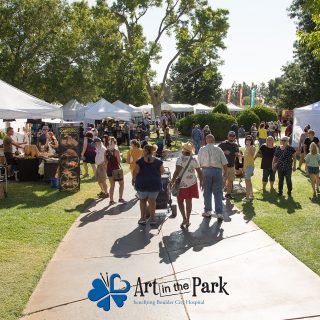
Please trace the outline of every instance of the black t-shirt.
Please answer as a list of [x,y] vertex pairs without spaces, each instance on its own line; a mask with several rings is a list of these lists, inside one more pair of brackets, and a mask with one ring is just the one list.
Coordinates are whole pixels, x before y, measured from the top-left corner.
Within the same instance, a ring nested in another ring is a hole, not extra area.
[[81,125],[80,127],[80,131],[79,138],[82,139],[84,138],[84,129]]
[[306,138],[304,142],[304,144],[306,147],[306,153],[307,155],[310,151],[310,146],[312,142],[316,143],[318,146],[319,140],[317,137],[314,137],[312,141],[310,138]]
[[236,153],[240,152],[239,151],[239,148],[237,144],[233,142],[230,142],[227,140],[218,145],[223,151],[227,150],[230,151],[229,155],[226,155],[226,157],[228,161],[228,167],[232,167],[235,166],[235,161]]
[[260,148],[260,152],[262,156],[261,167],[261,169],[272,169],[272,163],[276,147],[270,148],[268,148],[264,143]]

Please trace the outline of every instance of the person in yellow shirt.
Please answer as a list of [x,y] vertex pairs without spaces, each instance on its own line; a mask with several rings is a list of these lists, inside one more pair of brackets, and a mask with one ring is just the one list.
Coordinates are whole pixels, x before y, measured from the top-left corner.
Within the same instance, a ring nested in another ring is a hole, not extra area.
[[138,140],[134,139],[130,141],[130,150],[128,151],[127,158],[127,163],[130,164],[130,169],[132,175],[136,165],[136,161],[143,155],[143,151]]
[[265,123],[263,122],[262,122],[259,127],[258,131],[259,147],[266,142],[267,136],[268,136],[267,131],[265,127]]
[[253,200],[253,189],[251,179],[252,176],[254,171],[254,164],[255,148],[253,138],[250,134],[245,139],[245,148],[243,157],[244,159],[244,170],[246,189],[246,197],[241,201],[245,202],[249,202]]

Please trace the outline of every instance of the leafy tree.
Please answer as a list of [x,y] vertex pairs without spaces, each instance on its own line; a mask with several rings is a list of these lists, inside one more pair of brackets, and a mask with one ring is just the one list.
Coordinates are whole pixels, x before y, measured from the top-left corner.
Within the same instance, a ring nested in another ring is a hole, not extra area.
[[272,121],[276,121],[278,117],[277,118],[277,113],[271,109],[262,105],[258,105],[251,109],[258,117],[259,117],[260,121],[268,122]]
[[250,132],[250,129],[253,123],[259,124],[260,120],[259,118],[252,109],[245,109],[247,110],[240,111],[237,116],[237,121],[240,127],[242,125],[246,131]]
[[184,63],[183,59],[179,59],[177,63],[172,67],[170,75],[170,81],[173,97],[173,101],[181,103],[186,103],[193,104],[200,103],[210,105],[215,101],[219,100],[221,96],[221,87],[222,78],[215,64],[205,66],[200,63]]
[[227,105],[223,102],[221,102],[217,104],[214,108],[212,112],[212,113],[216,113],[229,114],[230,116],[230,111],[228,110]]
[[[206,63],[218,60],[218,48],[224,48],[223,40],[226,34],[228,28],[227,19],[227,11],[221,9],[213,10],[205,0],[142,0],[138,1],[120,0],[116,0],[112,7],[113,13],[118,17],[118,21],[125,27],[122,36],[123,49],[122,53],[125,59],[130,59],[136,68],[135,73],[136,78],[143,79],[152,102],[156,114],[159,115],[169,71],[172,64],[183,54],[185,58],[184,64],[194,60]],[[161,50],[160,41],[164,34],[170,34],[175,36],[177,51],[167,65],[164,71],[163,79],[157,89],[154,82],[155,73],[151,67],[152,62],[158,62],[161,58]],[[141,23],[141,19],[148,11],[158,7],[163,7],[165,13],[159,21],[159,25],[158,32],[154,40],[147,43]]]

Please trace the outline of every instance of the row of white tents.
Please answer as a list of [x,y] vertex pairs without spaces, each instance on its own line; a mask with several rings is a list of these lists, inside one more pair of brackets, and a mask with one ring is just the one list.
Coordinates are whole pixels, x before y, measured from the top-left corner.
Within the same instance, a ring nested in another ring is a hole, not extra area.
[[[128,121],[134,117],[141,117],[146,112],[152,114],[153,109],[152,105],[145,105],[138,107],[132,105],[128,105],[118,100],[112,104],[104,99],[100,99],[97,103],[90,103],[85,106],[74,100],[72,100],[62,107],[52,104],[46,102],[20,90],[0,80],[0,119],[41,119],[45,122],[50,119],[62,119],[75,122],[84,121],[85,119],[100,120],[108,117],[120,120]],[[304,127],[308,124],[315,130],[317,135],[320,136],[320,101],[307,106],[294,109],[293,141],[293,145],[297,146]],[[163,102],[161,107],[163,111],[173,112],[198,113],[204,113],[212,111],[211,108],[201,104],[192,105],[184,104],[171,104]],[[243,109],[228,103],[228,109],[232,112],[237,112]]]

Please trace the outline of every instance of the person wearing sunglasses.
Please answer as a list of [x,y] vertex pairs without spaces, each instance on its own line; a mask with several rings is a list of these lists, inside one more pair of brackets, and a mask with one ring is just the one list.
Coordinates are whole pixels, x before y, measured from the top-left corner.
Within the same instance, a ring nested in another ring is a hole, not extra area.
[[278,187],[278,195],[281,196],[283,195],[283,189],[284,179],[286,179],[287,188],[288,192],[288,196],[291,197],[292,191],[292,171],[296,171],[296,151],[293,147],[289,145],[289,137],[285,136],[281,138],[281,146],[276,148],[272,164],[273,170],[278,172],[278,180],[279,178]]
[[218,147],[220,147],[224,153],[228,161],[227,168],[226,172],[225,185],[227,189],[225,196],[225,198],[229,200],[234,198],[231,195],[232,190],[233,186],[233,182],[235,179],[235,160],[239,155],[239,147],[237,143],[236,142],[236,135],[234,131],[229,131],[227,140],[219,144]]

